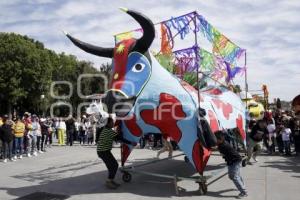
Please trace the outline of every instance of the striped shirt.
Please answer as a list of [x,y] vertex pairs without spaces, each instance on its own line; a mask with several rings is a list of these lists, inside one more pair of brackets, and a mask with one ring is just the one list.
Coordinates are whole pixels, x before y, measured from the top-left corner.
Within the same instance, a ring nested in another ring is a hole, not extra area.
[[97,142],[97,150],[98,152],[109,151],[112,149],[113,142],[115,138],[118,134],[113,130],[111,128],[107,128],[105,126],[100,134],[99,138]]

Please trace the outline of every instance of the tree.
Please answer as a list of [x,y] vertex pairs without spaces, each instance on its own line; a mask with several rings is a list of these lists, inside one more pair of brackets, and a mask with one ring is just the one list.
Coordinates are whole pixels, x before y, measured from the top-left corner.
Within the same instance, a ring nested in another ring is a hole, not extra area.
[[42,43],[33,40],[25,36],[18,35],[13,33],[0,33],[0,89],[2,97],[0,101],[1,105],[7,105],[1,108],[11,114],[12,108],[18,104],[26,103],[25,99],[33,106],[37,106],[40,100],[35,97],[41,95],[44,86],[51,81],[51,63],[48,50],[45,49]]
[[[44,48],[43,44],[28,37],[12,33],[0,33],[0,113],[12,113],[12,107],[22,113],[28,111],[34,113],[43,113],[49,110],[51,104],[58,100],[51,98],[50,91],[50,86],[53,81],[65,81],[70,82],[74,89],[70,98],[64,100],[75,107],[86,99],[80,99],[77,93],[77,79],[82,74],[97,74],[101,72],[94,68],[92,62],[82,61],[78,61],[76,57],[72,55],[67,55],[63,53],[58,54],[51,50]],[[104,93],[104,85],[103,80],[95,78],[96,79],[83,79],[81,82],[82,94]],[[55,87],[53,91],[55,95],[64,95],[69,93],[68,86],[60,84]],[[106,64],[104,72],[104,76],[109,76],[110,69],[110,65]],[[64,114],[66,109],[62,109]]]

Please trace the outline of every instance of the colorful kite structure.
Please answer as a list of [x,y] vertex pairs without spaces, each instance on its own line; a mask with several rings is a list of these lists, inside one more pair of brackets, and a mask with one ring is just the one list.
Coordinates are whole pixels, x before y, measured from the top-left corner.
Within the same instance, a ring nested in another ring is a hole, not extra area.
[[200,23],[199,27],[200,27],[201,32],[205,38],[209,40],[213,45],[213,53],[222,57],[226,62],[230,63],[234,63],[245,51],[246,50],[242,49],[229,40],[227,37],[222,34],[214,27],[209,23],[207,22],[203,16],[199,15],[198,14],[198,19]]
[[[242,75],[246,70],[246,59],[244,66],[238,66],[238,62],[246,52],[246,50],[239,47],[230,40],[213,26],[201,15],[196,12],[192,12],[181,16],[173,17],[168,20],[155,24],[160,26],[161,40],[160,52],[157,54],[157,58],[161,64],[167,68],[174,67],[174,69],[168,69],[182,79],[186,73],[199,72],[207,74],[214,80],[219,80],[223,79],[228,85],[238,74]],[[189,34],[195,35],[195,43],[192,47],[176,50],[174,50],[176,46],[174,38],[178,36],[181,40],[185,40]],[[133,38],[137,32],[142,32],[141,28],[135,30],[115,35],[115,39],[116,43],[124,39]],[[211,51],[205,50],[197,41],[199,33],[211,43],[212,47]]]

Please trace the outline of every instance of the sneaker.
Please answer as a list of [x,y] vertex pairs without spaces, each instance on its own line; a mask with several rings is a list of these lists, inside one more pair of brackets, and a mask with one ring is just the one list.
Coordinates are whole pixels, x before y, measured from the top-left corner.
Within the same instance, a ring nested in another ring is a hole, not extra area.
[[38,155],[37,152],[34,152],[33,155],[36,156]]
[[248,195],[246,192],[244,192],[240,193],[237,197],[239,199],[249,196]]
[[15,162],[17,160],[13,158],[9,160],[12,162]]
[[120,187],[122,185],[114,181],[111,181],[115,186]]
[[28,152],[27,157],[31,157],[31,154],[29,153]]
[[16,160],[17,160],[17,156],[16,155],[12,158]]
[[112,181],[106,181],[105,186],[109,189],[117,189],[118,185],[117,187],[115,184],[114,185]]
[[38,150],[38,153],[43,154],[44,152],[40,150],[39,152]]
[[259,162],[258,161],[257,157],[253,157],[253,159],[255,162]]
[[22,159],[23,158],[21,154],[19,157],[19,159]]
[[7,159],[4,159],[3,162],[6,163],[7,163]]

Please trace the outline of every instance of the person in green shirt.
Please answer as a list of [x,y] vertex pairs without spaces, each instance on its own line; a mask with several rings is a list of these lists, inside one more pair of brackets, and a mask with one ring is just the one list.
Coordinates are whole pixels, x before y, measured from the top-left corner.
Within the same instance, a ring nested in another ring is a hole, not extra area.
[[112,189],[117,189],[120,185],[121,184],[115,182],[114,179],[118,169],[118,163],[115,158],[111,152],[113,144],[113,141],[118,140],[119,140],[127,144],[130,144],[134,146],[136,145],[136,143],[125,140],[127,139],[122,138],[122,135],[117,133],[112,129],[114,126],[114,122],[112,118],[108,118],[106,125],[102,130],[98,138],[97,143],[97,153],[100,159],[102,159],[106,166],[108,170],[108,179],[107,179],[105,184],[107,188]]

